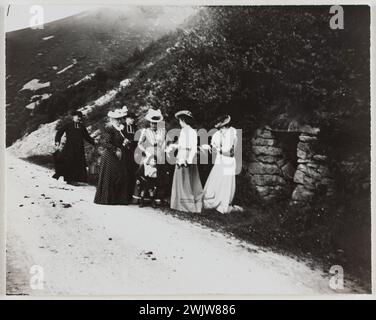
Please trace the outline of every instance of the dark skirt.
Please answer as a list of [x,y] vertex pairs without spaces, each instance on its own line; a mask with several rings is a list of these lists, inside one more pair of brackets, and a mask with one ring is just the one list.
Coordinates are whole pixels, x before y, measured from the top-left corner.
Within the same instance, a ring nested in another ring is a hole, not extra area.
[[53,153],[53,157],[55,170],[54,178],[59,179],[60,176],[64,176],[65,175],[67,170],[66,167],[66,160],[64,157],[64,156],[60,150],[58,150]]
[[125,205],[129,203],[129,184],[127,180],[128,172],[125,164],[123,160],[119,160],[114,154],[107,150],[106,150],[101,157],[101,160],[98,184],[94,201],[94,203],[98,204],[117,205]]
[[83,145],[83,141],[79,142],[67,142],[63,149],[63,150],[55,152],[53,156],[54,158],[55,168],[56,174],[53,176],[57,178],[63,176],[65,181],[70,182],[87,182],[87,175],[86,166],[85,151]]

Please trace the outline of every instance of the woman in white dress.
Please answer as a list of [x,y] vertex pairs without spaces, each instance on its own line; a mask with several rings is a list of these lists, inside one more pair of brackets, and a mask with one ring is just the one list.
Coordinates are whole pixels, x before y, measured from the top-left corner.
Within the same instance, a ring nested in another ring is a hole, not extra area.
[[158,164],[163,162],[164,153],[165,145],[166,133],[164,125],[159,126],[158,124],[163,120],[163,116],[160,109],[149,109],[144,119],[149,122],[149,127],[142,130],[141,135],[138,142],[138,148],[143,152],[144,158],[150,158],[154,156],[158,159]]
[[204,188],[203,204],[206,209],[215,209],[222,213],[227,213],[233,210],[232,202],[235,194],[235,177],[236,167],[235,150],[237,142],[237,134],[236,129],[231,126],[230,127],[231,117],[227,115],[220,118],[215,126],[218,130],[212,137],[211,145],[213,154],[216,154],[214,165],[210,173]]
[[170,145],[169,148],[176,149],[178,150],[172,186],[170,208],[181,211],[197,213],[201,212],[202,208],[202,194],[203,190],[196,161],[197,145],[198,140],[196,131],[191,126],[193,118],[190,111],[184,110],[176,113],[175,116],[178,119],[182,129],[179,136],[178,143],[174,145]]

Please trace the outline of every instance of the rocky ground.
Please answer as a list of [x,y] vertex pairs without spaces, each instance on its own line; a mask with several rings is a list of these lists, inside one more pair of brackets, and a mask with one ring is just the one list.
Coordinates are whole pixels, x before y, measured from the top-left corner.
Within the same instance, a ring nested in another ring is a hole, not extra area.
[[[318,269],[313,269],[304,262],[252,245],[198,224],[177,218],[154,209],[131,206],[100,206],[93,203],[95,188],[91,186],[68,186],[62,181],[51,179],[51,170],[21,160],[8,153],[7,163],[7,294],[23,295],[125,295],[238,294],[332,294],[337,293],[329,288],[329,275]],[[43,289],[31,289],[29,284],[31,276],[30,269],[33,265],[42,266],[44,273]],[[352,283],[345,283],[345,289],[337,292],[344,293],[355,292]]]

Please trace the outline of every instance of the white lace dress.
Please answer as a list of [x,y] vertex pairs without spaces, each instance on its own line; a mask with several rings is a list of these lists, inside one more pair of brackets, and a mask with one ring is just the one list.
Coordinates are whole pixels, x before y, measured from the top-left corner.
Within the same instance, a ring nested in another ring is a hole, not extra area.
[[214,165],[210,173],[204,188],[203,204],[205,208],[214,209],[222,213],[227,213],[233,210],[232,203],[235,193],[235,184],[236,162],[234,155],[234,152],[237,141],[237,136],[236,129],[232,127],[227,128],[223,128],[215,133],[212,138],[211,144],[213,149],[218,152],[217,154]]

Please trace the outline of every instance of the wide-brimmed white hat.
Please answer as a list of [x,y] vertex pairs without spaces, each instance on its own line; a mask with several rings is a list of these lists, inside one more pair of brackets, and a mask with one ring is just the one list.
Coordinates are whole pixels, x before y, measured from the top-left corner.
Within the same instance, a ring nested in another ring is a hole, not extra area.
[[150,108],[147,113],[145,117],[145,120],[155,123],[159,122],[163,120],[163,116],[160,109],[154,109]]
[[113,111],[109,111],[107,115],[108,117],[113,118],[122,118],[126,116],[127,115],[127,111],[126,113],[123,109],[116,109]]
[[178,120],[179,116],[184,115],[189,117],[193,119],[193,117],[192,113],[188,110],[180,110],[182,111],[178,111],[175,115],[175,119],[176,117]]
[[124,105],[121,109],[123,112],[128,113],[128,109],[126,105]]
[[218,119],[217,118],[217,122],[214,127],[218,129],[223,127],[227,125],[227,124],[231,122],[231,116],[229,115],[225,115],[227,116],[221,117]]

